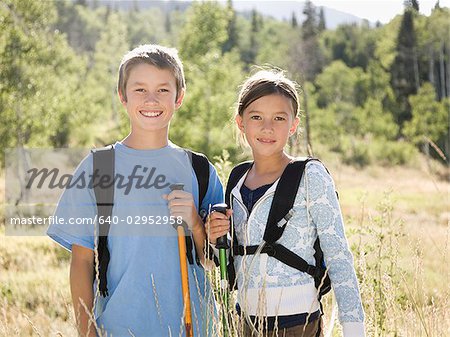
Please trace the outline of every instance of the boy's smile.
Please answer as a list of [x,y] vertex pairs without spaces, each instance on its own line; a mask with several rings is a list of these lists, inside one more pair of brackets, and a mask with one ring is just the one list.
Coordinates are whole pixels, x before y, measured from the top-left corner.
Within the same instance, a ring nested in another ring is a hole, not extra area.
[[172,71],[168,69],[161,69],[155,66],[145,63],[135,65],[130,71],[126,87],[126,101],[121,97],[122,103],[127,110],[131,124],[131,133],[135,139],[141,139],[148,138],[150,131],[153,138],[162,139],[167,139],[168,135],[168,128],[174,111],[180,107],[184,95],[184,91],[180,91],[177,99],[176,79]]

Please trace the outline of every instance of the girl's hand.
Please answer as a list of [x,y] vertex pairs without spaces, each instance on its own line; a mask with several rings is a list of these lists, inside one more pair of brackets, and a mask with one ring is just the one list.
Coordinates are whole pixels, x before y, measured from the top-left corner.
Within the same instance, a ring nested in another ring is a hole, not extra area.
[[215,245],[218,238],[224,236],[229,232],[230,228],[230,222],[229,218],[230,218],[232,214],[232,210],[228,209],[227,208],[226,215],[219,212],[212,212],[208,217],[205,225],[207,237],[210,243]]

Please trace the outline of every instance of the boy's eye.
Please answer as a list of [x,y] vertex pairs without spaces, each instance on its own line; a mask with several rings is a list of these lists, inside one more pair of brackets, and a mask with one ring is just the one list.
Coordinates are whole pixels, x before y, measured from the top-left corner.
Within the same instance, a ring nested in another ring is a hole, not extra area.
[[252,115],[250,118],[250,119],[255,120],[259,120],[262,118],[260,116],[256,115]]
[[275,117],[275,120],[278,121],[282,121],[286,120],[286,118],[279,116]]
[[137,92],[145,92],[145,89],[141,88],[138,88],[134,90]]
[[159,88],[159,92],[169,92],[169,90],[165,88],[161,88],[160,90]]

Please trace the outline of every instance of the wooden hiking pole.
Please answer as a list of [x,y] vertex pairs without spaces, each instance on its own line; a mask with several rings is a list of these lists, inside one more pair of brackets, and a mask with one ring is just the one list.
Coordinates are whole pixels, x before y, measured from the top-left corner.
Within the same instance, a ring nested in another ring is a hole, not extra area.
[[[183,220],[182,224],[177,226],[178,243],[181,278],[182,292],[184,308],[184,317],[185,325],[186,337],[193,337],[192,316],[191,311],[191,307],[189,285],[189,279],[187,263],[186,252],[185,229],[186,224]],[[171,191],[178,190],[183,190],[184,184],[178,183],[170,185]]]

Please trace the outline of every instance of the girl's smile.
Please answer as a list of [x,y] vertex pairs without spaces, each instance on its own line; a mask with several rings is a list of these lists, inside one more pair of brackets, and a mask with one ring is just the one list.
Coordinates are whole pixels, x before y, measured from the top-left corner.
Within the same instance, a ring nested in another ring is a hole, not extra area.
[[239,128],[244,134],[246,139],[252,150],[254,157],[262,156],[268,157],[282,153],[288,139],[295,131],[299,122],[299,118],[295,116],[290,98],[280,94],[271,94],[260,98],[251,103],[243,112],[243,116],[237,115],[236,120]]

